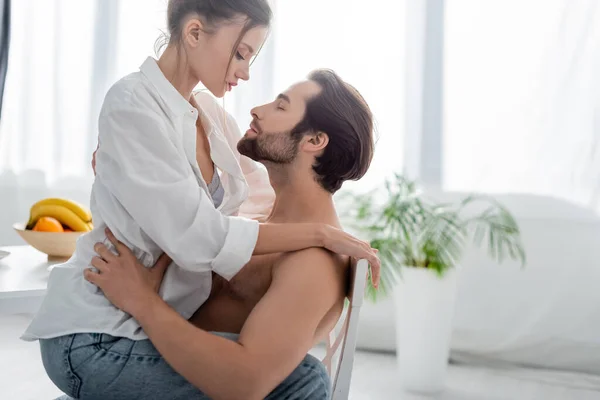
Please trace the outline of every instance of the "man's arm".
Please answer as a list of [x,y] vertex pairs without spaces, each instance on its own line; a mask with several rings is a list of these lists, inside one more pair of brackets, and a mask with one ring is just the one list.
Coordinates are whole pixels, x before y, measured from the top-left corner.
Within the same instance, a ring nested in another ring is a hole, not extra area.
[[263,399],[296,368],[313,345],[315,332],[321,320],[340,298],[343,288],[339,271],[333,256],[320,249],[310,249],[289,255],[282,263],[275,274],[270,288],[251,313],[242,330],[238,343],[213,335],[193,326],[158,298],[133,313],[153,343],[169,364],[195,386],[214,399]]

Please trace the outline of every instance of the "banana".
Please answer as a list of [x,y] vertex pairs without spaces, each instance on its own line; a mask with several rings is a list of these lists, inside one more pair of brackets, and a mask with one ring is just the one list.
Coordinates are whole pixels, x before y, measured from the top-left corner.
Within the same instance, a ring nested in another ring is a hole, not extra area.
[[[58,198],[47,198],[37,202],[31,207],[30,214],[30,218],[27,224],[28,229],[31,229],[36,222],[39,217],[42,216],[38,210],[38,208],[50,205],[54,205],[61,206],[68,209],[78,216],[78,218],[87,223],[91,223],[92,217],[90,210],[78,203],[74,201],[66,199]],[[34,216],[39,216],[35,218]]]
[[91,230],[91,222],[87,222],[82,219],[73,211],[65,206],[53,204],[47,204],[45,205],[39,205],[33,208],[32,209],[30,220],[34,225],[40,217],[52,217],[56,219],[61,223],[69,227],[74,231],[83,232],[87,232]]

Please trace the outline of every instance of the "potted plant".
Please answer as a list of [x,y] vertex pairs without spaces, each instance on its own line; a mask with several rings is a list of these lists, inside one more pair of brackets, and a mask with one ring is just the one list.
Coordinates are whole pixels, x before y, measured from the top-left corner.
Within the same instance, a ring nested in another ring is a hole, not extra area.
[[507,258],[518,261],[524,266],[526,258],[517,223],[508,210],[489,196],[471,195],[454,204],[442,204],[426,199],[418,192],[416,184],[401,175],[395,175],[394,179],[386,183],[385,197],[381,203],[376,200],[379,193],[353,196],[352,219],[354,227],[366,232],[374,248],[378,249],[382,265],[382,276],[379,290],[368,287],[367,297],[375,301],[393,292],[396,315],[396,337],[397,359],[401,380],[405,389],[409,391],[433,393],[443,390],[449,353],[456,287],[456,268],[459,264],[464,250],[470,241],[479,246],[485,243],[491,259],[500,262]]

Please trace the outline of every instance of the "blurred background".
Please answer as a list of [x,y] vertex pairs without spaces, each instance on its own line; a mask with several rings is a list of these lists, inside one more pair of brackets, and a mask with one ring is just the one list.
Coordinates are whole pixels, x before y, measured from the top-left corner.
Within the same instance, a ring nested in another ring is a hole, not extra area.
[[[448,399],[600,399],[600,295],[597,289],[600,276],[600,1],[590,0],[272,0],[276,20],[267,43],[251,69],[252,79],[224,98],[223,104],[236,118],[243,132],[250,120],[249,108],[269,101],[295,81],[303,79],[313,68],[331,67],[363,94],[376,117],[378,140],[373,165],[362,181],[346,183],[344,192],[362,193],[379,187],[396,172],[418,181],[426,191],[449,201],[471,192],[493,195],[511,211],[521,226],[529,265],[521,270],[516,263],[498,266],[477,249],[467,250],[459,272],[451,347],[451,368]],[[121,77],[137,70],[148,55],[157,58],[155,42],[164,31],[167,0],[5,0],[0,58],[0,87],[3,97],[0,122],[0,246],[23,244],[10,225],[27,217],[32,202],[55,193],[87,204],[93,179],[90,160],[97,143],[97,119],[106,91]],[[361,313],[359,350],[374,352],[355,367],[354,398],[396,398],[393,353],[396,349],[392,299],[366,304]]]

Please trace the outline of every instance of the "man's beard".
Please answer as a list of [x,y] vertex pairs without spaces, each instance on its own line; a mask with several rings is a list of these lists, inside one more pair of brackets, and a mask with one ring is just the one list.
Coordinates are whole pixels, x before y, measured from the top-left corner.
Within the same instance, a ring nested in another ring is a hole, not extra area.
[[239,141],[237,146],[239,153],[258,162],[269,162],[277,164],[289,164],[293,162],[297,155],[301,137],[290,132],[284,133],[262,133],[252,138],[244,137]]

